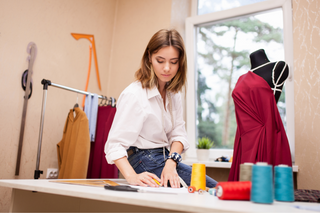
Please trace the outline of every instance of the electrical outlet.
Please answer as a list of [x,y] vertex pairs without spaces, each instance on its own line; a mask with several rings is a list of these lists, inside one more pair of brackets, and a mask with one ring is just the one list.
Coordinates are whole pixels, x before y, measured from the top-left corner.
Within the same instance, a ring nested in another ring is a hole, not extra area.
[[54,168],[48,168],[47,170],[47,174],[46,178],[49,179],[57,179],[58,177],[58,169]]

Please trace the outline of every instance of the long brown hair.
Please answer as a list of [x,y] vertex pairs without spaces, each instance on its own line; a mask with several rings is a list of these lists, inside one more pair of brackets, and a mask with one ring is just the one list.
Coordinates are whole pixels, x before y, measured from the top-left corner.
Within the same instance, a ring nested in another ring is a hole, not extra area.
[[136,80],[140,81],[143,88],[147,88],[149,89],[154,87],[154,86],[158,87],[158,80],[156,74],[151,69],[151,63],[148,57],[157,52],[164,47],[171,46],[177,49],[179,53],[179,68],[175,76],[171,81],[166,84],[166,90],[170,91],[175,93],[181,91],[183,87],[185,87],[186,82],[187,68],[187,64],[186,53],[184,43],[182,38],[180,34],[175,30],[169,30],[163,29],[156,32],[150,40],[146,48],[141,61],[141,65],[140,69],[135,72],[135,76]]

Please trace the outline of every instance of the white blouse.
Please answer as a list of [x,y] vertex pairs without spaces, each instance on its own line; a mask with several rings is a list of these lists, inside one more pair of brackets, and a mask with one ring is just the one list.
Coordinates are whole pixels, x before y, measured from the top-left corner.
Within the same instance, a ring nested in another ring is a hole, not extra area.
[[[164,147],[170,149],[172,142],[177,141],[181,142],[183,144],[184,148],[183,152],[189,148],[185,127],[185,123],[183,119],[183,111],[181,97],[180,93],[167,93],[166,100],[166,110],[164,107],[163,100],[157,88],[149,89],[143,89],[141,83],[137,81],[130,84],[121,94],[117,103],[117,109],[104,150],[109,164],[113,164],[115,159],[116,160],[128,155],[126,151],[131,145],[143,149],[148,149]],[[170,114],[169,108],[173,108]],[[169,98],[171,97],[171,103],[169,103]]]

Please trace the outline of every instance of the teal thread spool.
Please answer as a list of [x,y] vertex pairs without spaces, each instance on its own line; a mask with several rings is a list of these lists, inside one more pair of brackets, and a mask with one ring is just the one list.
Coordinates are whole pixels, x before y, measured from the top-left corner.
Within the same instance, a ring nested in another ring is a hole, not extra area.
[[251,197],[251,201],[257,203],[262,203],[269,204],[273,203],[273,177],[272,166],[265,163],[258,162],[257,164],[252,166],[252,180]]
[[209,194],[212,195],[216,196],[216,189],[214,188],[210,188],[209,190]]
[[275,200],[280,201],[289,202],[293,202],[294,200],[294,196],[293,177],[292,168],[287,166],[288,165],[280,165],[274,167],[275,187]]

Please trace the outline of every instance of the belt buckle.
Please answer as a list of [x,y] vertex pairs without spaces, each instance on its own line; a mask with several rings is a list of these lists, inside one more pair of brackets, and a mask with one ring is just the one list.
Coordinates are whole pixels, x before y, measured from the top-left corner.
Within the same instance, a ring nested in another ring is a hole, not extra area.
[[134,151],[131,149],[127,151],[128,157],[132,155],[133,153],[134,155]]

